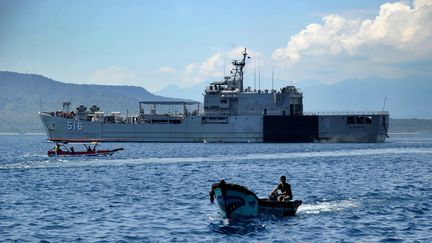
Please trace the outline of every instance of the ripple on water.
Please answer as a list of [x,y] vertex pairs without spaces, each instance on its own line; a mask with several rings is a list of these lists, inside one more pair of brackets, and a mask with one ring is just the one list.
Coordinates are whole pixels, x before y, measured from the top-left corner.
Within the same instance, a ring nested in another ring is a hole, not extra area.
[[[0,138],[0,154],[4,154],[0,161],[0,241],[45,241],[49,242],[94,241],[226,241],[230,242],[271,241],[383,241],[396,240],[428,242],[432,239],[431,193],[432,189],[430,184],[432,140],[416,141],[400,141],[381,144],[134,144],[103,144],[108,148],[121,146],[127,149],[110,158],[83,159],[49,159],[44,154],[52,145],[43,141],[43,137],[25,137],[15,136],[11,139]],[[304,202],[294,217],[282,218],[266,216],[239,222],[222,220],[217,213],[217,206],[208,202],[208,191],[211,184],[221,179],[247,186],[261,197],[265,197],[272,190],[281,174],[287,175],[296,199],[300,199]],[[21,153],[23,145],[29,150]]]

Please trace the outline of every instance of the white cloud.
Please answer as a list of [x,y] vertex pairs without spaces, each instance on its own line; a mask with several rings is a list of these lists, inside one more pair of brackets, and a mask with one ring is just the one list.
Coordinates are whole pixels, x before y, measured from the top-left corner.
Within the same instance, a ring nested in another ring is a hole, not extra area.
[[120,67],[116,67],[113,66],[94,71],[91,75],[89,79],[90,82],[95,84],[112,85],[139,85],[139,83],[137,75],[132,71],[128,69]]
[[[245,49],[241,47],[237,47],[225,52],[221,51],[215,53],[203,61],[196,63],[191,63],[186,65],[181,69],[176,69],[170,66],[162,66],[151,71],[145,71],[137,73],[129,69],[112,66],[94,71],[90,76],[87,83],[110,85],[128,85],[145,86],[145,88],[151,91],[155,91],[161,89],[163,85],[175,84],[183,88],[188,87],[207,81],[223,80],[224,74],[229,75],[232,60],[238,60],[242,58],[242,51]],[[252,57],[261,56],[261,54],[252,50],[248,50],[248,55]],[[249,69],[253,66],[253,62],[249,60],[247,69]],[[224,73],[224,63],[225,61],[225,71]]]
[[[423,62],[432,61],[432,0],[415,0],[412,4],[405,1],[381,4],[379,14],[373,19],[350,19],[335,15],[324,16],[321,24],[313,23],[297,34],[291,37],[286,47],[275,50],[273,54],[273,59],[282,63],[287,67],[305,70],[309,69],[308,64],[315,63],[315,72],[319,72],[320,68],[329,68],[323,71],[332,71],[332,66],[336,68],[338,63],[343,66],[332,72],[343,72],[349,77],[348,73],[352,74],[370,72],[369,75],[385,75],[391,73],[398,73],[403,75],[400,65],[416,62]],[[390,67],[396,65],[400,67]]]
[[164,67],[160,67],[159,70],[160,72],[165,73],[174,73],[176,72],[175,68],[168,66],[162,66]]
[[212,56],[200,64],[192,63],[187,65],[184,69],[184,74],[181,83],[185,86],[190,86],[201,82],[207,80],[205,79],[222,78],[223,76],[223,57],[221,53],[217,53]]
[[[183,78],[181,80],[181,86],[191,86],[204,81],[208,81],[223,80],[224,74],[229,76],[229,71],[231,67],[231,60],[237,60],[242,58],[243,47],[238,47],[230,50],[225,53],[223,52],[218,52],[214,54],[203,62],[201,63],[192,63],[185,66]],[[251,50],[247,50],[249,56],[253,57],[261,55],[261,54],[255,51]]]

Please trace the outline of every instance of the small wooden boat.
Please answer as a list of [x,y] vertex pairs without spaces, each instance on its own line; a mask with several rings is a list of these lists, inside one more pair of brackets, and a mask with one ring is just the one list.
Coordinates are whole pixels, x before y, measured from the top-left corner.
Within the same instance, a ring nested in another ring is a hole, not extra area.
[[55,147],[47,152],[49,157],[58,156],[69,157],[90,156],[111,156],[116,152],[123,150],[125,150],[122,148],[118,148],[110,150],[101,150],[96,148],[98,144],[97,143],[87,144],[82,144],[85,148],[85,150],[81,151],[75,151],[74,147],[69,147],[64,144],[57,143]]
[[294,216],[298,208],[303,202],[299,200],[292,200],[279,202],[275,200],[263,199],[258,198],[255,193],[254,193],[242,185],[226,183],[223,179],[221,182],[213,184],[210,191],[210,200],[212,203],[216,199],[222,217],[229,219],[243,217],[255,217],[262,214],[267,214],[279,216]]

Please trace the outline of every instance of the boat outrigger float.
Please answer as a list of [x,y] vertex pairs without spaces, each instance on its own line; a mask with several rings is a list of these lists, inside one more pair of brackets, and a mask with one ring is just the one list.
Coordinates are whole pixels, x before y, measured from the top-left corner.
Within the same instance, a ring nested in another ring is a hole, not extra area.
[[281,201],[259,198],[251,191],[242,185],[226,183],[223,179],[218,183],[216,183],[211,186],[210,195],[210,201],[213,203],[216,198],[216,200],[222,217],[230,219],[245,217],[255,217],[259,215],[266,214],[281,216],[294,216],[299,206],[302,204],[302,200],[297,200]]
[[58,156],[76,157],[79,156],[111,156],[116,152],[123,150],[125,149],[121,148],[118,148],[110,150],[102,150],[96,149],[98,143],[89,143],[91,144],[80,143],[85,147],[85,151],[75,151],[74,147],[70,146],[70,147],[66,146],[67,143],[61,143],[57,142],[55,147],[47,152],[49,157]]

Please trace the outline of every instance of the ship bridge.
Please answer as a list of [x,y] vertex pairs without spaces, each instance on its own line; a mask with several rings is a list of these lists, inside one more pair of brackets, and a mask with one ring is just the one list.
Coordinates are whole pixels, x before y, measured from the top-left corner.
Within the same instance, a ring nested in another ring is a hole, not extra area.
[[288,86],[284,87],[279,90],[253,90],[249,87],[245,89],[243,87],[244,67],[246,66],[247,53],[245,49],[243,53],[243,59],[240,61],[232,61],[233,67],[231,71],[231,76],[226,76],[223,81],[211,82],[205,91],[204,98],[204,116],[221,116],[244,115],[302,115],[303,111],[303,95],[300,90],[293,86]]

